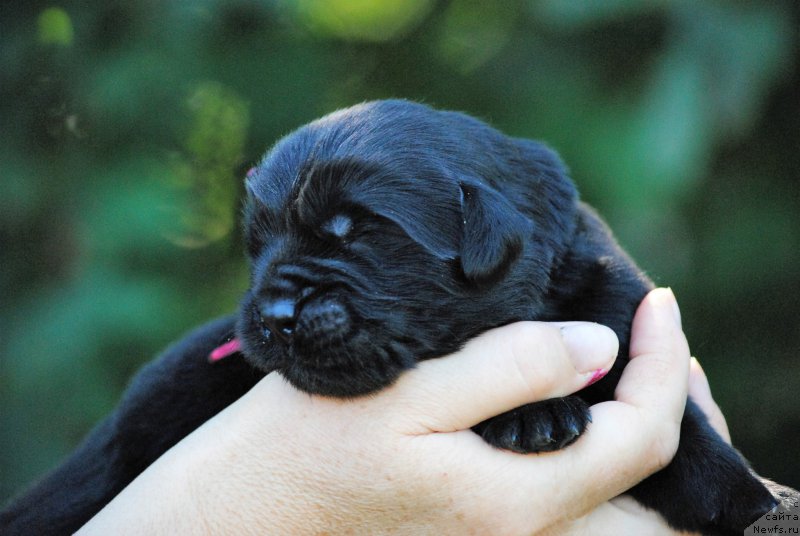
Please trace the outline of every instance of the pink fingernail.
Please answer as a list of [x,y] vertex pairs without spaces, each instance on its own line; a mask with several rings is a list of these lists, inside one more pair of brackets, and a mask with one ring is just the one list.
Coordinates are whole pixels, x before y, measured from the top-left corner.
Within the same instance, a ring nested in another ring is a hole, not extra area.
[[595,383],[604,377],[609,371],[602,368],[594,371],[592,375],[585,385],[587,387]]
[[240,342],[236,337],[228,342],[218,347],[211,352],[208,357],[209,362],[214,363],[235,353],[241,351],[241,346]]

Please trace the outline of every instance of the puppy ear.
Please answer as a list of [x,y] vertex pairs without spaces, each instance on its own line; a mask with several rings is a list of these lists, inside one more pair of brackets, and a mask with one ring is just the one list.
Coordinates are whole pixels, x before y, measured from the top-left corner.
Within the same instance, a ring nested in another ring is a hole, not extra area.
[[460,182],[463,232],[460,250],[460,263],[464,275],[468,281],[482,285],[491,284],[502,278],[510,267],[521,254],[526,237],[532,233],[533,223],[521,214],[505,197],[495,190],[480,184]]

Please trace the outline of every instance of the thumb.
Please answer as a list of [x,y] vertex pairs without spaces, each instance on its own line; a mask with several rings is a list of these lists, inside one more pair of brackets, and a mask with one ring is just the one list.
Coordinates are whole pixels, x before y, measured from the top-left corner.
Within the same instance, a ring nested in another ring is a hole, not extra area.
[[618,341],[613,331],[602,325],[585,322],[544,323],[540,322],[520,322],[491,330],[472,340],[460,351],[445,357],[421,362],[417,368],[404,374],[384,400],[393,407],[401,409],[403,419],[411,423],[409,433],[446,432],[467,429],[486,419],[528,403],[570,394],[597,380],[609,370],[617,354]]

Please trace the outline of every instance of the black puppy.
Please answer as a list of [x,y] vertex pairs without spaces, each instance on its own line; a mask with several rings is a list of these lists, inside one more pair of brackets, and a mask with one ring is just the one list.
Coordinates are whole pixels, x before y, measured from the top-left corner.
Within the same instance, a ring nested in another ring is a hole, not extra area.
[[[510,138],[468,116],[401,101],[379,101],[333,113],[302,128],[277,143],[258,167],[248,173],[245,229],[253,277],[237,319],[226,318],[200,328],[138,374],[119,407],[62,466],[10,506],[0,517],[5,533],[64,533],[78,528],[168,448],[250,388],[265,373],[278,370],[296,387],[307,392],[343,397],[363,395],[387,386],[418,361],[450,353],[487,329],[521,320],[587,320],[611,326],[620,339],[620,354],[608,376],[574,396],[527,405],[479,424],[474,430],[495,446],[520,452],[556,450],[576,440],[590,421],[589,405],[610,398],[628,359],[629,326],[638,303],[653,286],[617,245],[600,219],[580,201],[557,156],[537,142]],[[671,465],[630,490],[639,503],[659,511],[673,527],[713,534],[737,534],[778,502],[751,472],[745,461],[710,428],[702,414],[690,400],[682,423],[680,447]],[[226,342],[229,349],[240,348],[247,361],[229,358],[211,366],[205,356]]]

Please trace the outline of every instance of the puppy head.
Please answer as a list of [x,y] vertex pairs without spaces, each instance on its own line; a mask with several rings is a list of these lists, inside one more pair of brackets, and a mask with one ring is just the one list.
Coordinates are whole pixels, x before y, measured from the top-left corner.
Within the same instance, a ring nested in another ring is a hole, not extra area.
[[311,123],[280,141],[248,176],[245,230],[252,268],[250,288],[242,302],[238,330],[246,357],[264,371],[279,370],[293,385],[308,392],[334,396],[356,396],[384,388],[419,360],[452,352],[470,338],[487,329],[516,320],[537,317],[554,261],[565,250],[574,217],[575,193],[555,156],[539,145],[509,138],[472,118],[402,101],[379,101],[343,110]]

